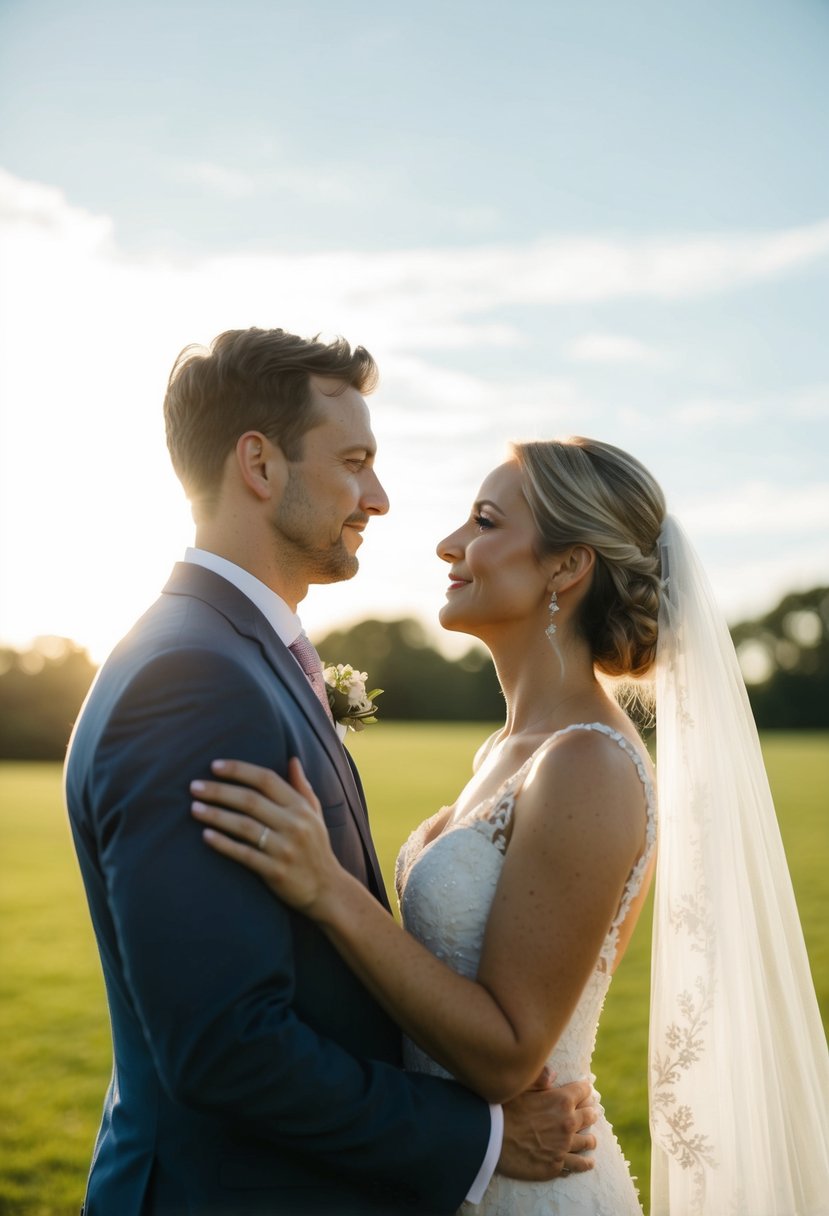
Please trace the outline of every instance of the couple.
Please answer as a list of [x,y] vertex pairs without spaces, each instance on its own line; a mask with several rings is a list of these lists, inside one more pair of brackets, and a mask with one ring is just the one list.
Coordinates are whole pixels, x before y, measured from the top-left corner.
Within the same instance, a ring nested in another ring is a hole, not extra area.
[[520,445],[486,479],[469,520],[439,546],[452,579],[441,621],[490,645],[508,703],[507,723],[479,751],[470,785],[410,837],[397,866],[405,935],[388,914],[358,776],[328,717],[319,668],[295,612],[309,585],[352,577],[365,523],[387,510],[364,398],[377,373],[364,349],[303,340],[278,330],[225,332],[208,352],[185,350],[173,370],[165,404],[169,447],[197,520],[196,542],[155,604],[105,662],[75,727],[65,774],[69,813],[104,968],[113,1030],[114,1068],[87,1188],[86,1216],[276,1216],[469,1212],[624,1216],[641,1211],[624,1159],[591,1089],[590,1056],[603,998],[635,924],[654,865],[656,796],[652,768],[636,732],[594,674],[636,676],[657,668],[661,827],[650,1076],[655,1165],[654,1213],[775,1216],[829,1211],[826,1049],[746,697],[704,580],[654,481],[632,457],[593,441]]

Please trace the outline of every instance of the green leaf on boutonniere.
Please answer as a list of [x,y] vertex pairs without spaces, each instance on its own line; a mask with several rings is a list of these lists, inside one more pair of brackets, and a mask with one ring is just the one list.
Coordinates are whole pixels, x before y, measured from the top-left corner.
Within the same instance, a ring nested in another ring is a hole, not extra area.
[[323,674],[327,689],[329,702],[335,722],[346,726],[353,731],[361,731],[368,725],[377,722],[375,699],[382,694],[383,689],[375,689],[367,693],[365,683],[368,674],[355,670],[351,665],[323,663]]

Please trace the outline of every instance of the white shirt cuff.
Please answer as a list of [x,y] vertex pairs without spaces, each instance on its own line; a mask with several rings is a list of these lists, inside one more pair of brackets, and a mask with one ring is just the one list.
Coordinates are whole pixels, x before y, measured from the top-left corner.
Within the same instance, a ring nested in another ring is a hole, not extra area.
[[504,1119],[503,1110],[500,1105],[490,1105],[491,1119],[491,1129],[487,1152],[477,1175],[466,1196],[466,1201],[475,1204],[480,1203],[495,1171],[501,1153],[504,1130]]

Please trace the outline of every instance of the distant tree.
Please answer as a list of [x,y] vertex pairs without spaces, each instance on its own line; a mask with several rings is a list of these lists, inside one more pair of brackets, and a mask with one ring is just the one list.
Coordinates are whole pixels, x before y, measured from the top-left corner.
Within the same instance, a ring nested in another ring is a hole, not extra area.
[[370,687],[380,687],[386,690],[378,706],[382,720],[442,720],[497,721],[504,717],[504,702],[493,665],[487,653],[479,646],[472,646],[458,661],[449,660],[430,644],[423,626],[415,618],[390,621],[366,620],[348,629],[330,633],[317,642],[317,648],[324,662],[346,662],[368,673]]
[[[459,660],[449,660],[431,643],[423,626],[414,618],[389,621],[366,620],[350,628],[329,633],[316,643],[322,659],[329,662],[347,662],[367,672],[371,686],[386,689],[378,706],[381,720],[422,720],[503,721],[505,704],[490,657],[480,645],[473,644]],[[736,625],[731,632],[746,679],[756,720],[761,729],[829,729],[829,586],[786,596],[777,607],[763,617]],[[0,647],[0,759],[62,760],[73,724],[96,670],[87,652],[66,638],[40,638],[25,653]]]
[[49,760],[63,759],[72,727],[96,669],[86,651],[66,638],[45,637],[36,640],[31,649],[21,652],[6,648],[0,650],[0,759]]
[[768,614],[756,620],[742,623],[733,628],[732,634],[745,677],[755,718],[760,729],[829,729],[829,587],[819,587],[806,592],[789,594]]

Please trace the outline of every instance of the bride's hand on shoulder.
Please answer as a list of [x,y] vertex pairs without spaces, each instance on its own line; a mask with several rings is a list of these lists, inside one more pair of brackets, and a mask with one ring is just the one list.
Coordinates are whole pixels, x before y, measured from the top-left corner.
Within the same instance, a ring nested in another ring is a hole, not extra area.
[[326,901],[332,897],[339,877],[344,873],[332,851],[319,800],[304,774],[299,759],[290,759],[287,782],[270,769],[237,760],[216,760],[211,766],[217,780],[194,780],[190,786],[192,815],[204,826],[203,839],[212,849],[256,872],[283,901],[313,919],[324,917]]

